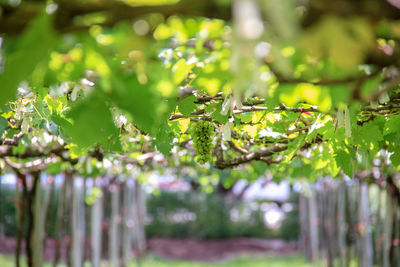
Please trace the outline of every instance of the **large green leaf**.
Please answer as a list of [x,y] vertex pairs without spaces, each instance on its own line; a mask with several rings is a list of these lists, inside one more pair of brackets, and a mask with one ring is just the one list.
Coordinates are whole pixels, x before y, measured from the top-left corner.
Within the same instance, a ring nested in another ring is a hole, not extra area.
[[[163,112],[163,108],[164,106],[160,98],[156,93],[156,84],[154,83],[154,79],[149,78],[149,80],[145,82],[139,82],[137,75],[133,74],[127,75],[123,73],[119,62],[110,60],[110,58],[103,56],[107,52],[98,46],[94,40],[87,38],[85,41],[87,45],[87,53],[94,55],[93,57],[94,63],[100,62],[106,72],[98,83],[108,95],[109,99],[117,106],[130,114],[136,127],[145,132],[153,136],[157,133],[158,115]],[[150,65],[152,71],[161,77],[165,70],[157,65]]]
[[391,163],[395,166],[399,166],[400,164],[400,147],[398,144],[394,149],[393,153],[390,157]]
[[181,113],[186,116],[195,111],[197,106],[196,105],[194,102],[197,100],[195,96],[194,95],[190,95],[177,103],[178,104],[178,108]]
[[154,141],[155,147],[156,145],[157,150],[166,155],[168,155],[173,146],[172,144],[173,138],[174,140],[174,135],[171,130],[167,123],[163,123],[159,128]]
[[73,123],[64,125],[67,134],[72,138],[72,142],[78,146],[78,148],[85,150],[97,144],[98,144],[107,149],[114,148],[118,148],[118,145],[115,140],[110,138],[118,136],[118,131],[113,121],[111,113],[108,106],[106,105],[104,97],[98,94],[94,94],[89,97],[77,103],[68,114],[68,117],[72,119]]
[[391,133],[396,133],[400,132],[400,115],[393,115],[395,116],[391,116],[386,120],[383,131],[384,135],[387,135]]
[[354,144],[358,144],[361,149],[365,151],[370,150],[374,151],[378,151],[380,149],[379,144],[379,142],[383,140],[382,132],[380,128],[375,124],[370,122],[356,128],[354,133],[353,140]]
[[227,113],[226,115],[221,114],[222,108],[222,103],[214,103],[210,105],[209,106],[207,110],[213,111],[212,116],[211,114],[212,119],[217,121],[222,124],[225,124],[228,120],[229,117]]
[[35,18],[19,39],[14,53],[6,56],[6,62],[4,72],[0,76],[0,86],[1,90],[0,99],[0,105],[1,105],[12,99],[16,94],[16,90],[20,82],[28,78],[40,62],[47,60],[50,54],[50,52],[55,43],[55,35],[51,25],[51,17],[44,13]]
[[338,167],[340,167],[347,176],[352,177],[353,171],[353,164],[351,154],[349,153],[345,150],[338,150],[340,151],[336,151],[335,158]]
[[136,126],[140,129],[149,134],[153,134],[154,128],[156,127],[157,117],[161,103],[160,99],[157,96],[152,89],[151,85],[149,83],[145,84],[140,84],[135,76],[125,77],[119,77],[115,74],[112,81],[113,81],[114,89],[112,95],[110,95],[116,105],[130,113]]

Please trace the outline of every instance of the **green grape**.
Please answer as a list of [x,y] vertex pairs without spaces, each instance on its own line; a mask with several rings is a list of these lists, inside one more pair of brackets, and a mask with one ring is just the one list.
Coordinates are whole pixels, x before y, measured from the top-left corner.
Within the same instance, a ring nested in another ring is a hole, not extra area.
[[212,140],[214,133],[214,128],[213,124],[207,121],[201,120],[195,124],[192,131],[193,143],[195,149],[196,155],[197,155],[195,159],[198,163],[203,164],[211,160]]

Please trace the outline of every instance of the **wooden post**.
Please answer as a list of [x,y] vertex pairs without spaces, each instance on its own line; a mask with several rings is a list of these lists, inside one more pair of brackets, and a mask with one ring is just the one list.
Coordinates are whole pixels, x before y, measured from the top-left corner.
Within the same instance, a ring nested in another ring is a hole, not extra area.
[[84,240],[83,238],[84,234],[83,225],[83,208],[84,202],[82,198],[83,194],[83,184],[78,184],[82,181],[74,177],[72,183],[72,189],[73,187],[72,196],[72,211],[71,215],[72,217],[71,239],[72,237],[71,252],[71,262],[73,267],[81,267],[82,263],[83,247]]
[[313,262],[317,261],[319,257],[318,248],[318,207],[315,198],[315,196],[314,191],[308,198],[308,204],[309,216],[309,220],[308,227],[309,225],[310,243],[310,254],[312,261]]
[[393,204],[393,199],[391,195],[387,193],[386,196],[386,201],[385,224],[384,236],[383,249],[383,267],[389,267],[390,265],[390,253],[392,232]]
[[[103,208],[103,193],[102,195],[98,197],[92,207],[91,225],[92,245],[92,266],[95,267],[100,267],[101,259],[101,254],[102,234],[102,230]],[[94,181],[94,183],[99,182],[99,178]],[[98,187],[101,188],[101,186]]]
[[56,228],[56,243],[55,254],[53,262],[53,267],[57,267],[60,257],[61,243],[63,239],[64,235],[64,222],[65,220],[64,215],[66,208],[67,200],[66,202],[67,196],[67,191],[68,177],[65,175],[63,175],[63,183],[61,191],[61,194],[57,208],[57,214],[56,219],[57,217]]
[[119,265],[119,233],[118,228],[119,220],[119,190],[118,186],[117,186],[114,181],[114,184],[110,185],[111,201],[111,207],[110,230],[110,240],[109,244],[110,250],[110,266],[113,267],[118,267]]
[[338,250],[340,263],[340,267],[346,267],[345,262],[346,264],[345,257],[346,242],[345,237],[346,230],[345,213],[345,186],[346,186],[344,182],[341,182],[338,187],[337,194],[338,194],[337,201],[338,201],[337,206],[337,221],[338,237],[337,235],[338,243]]
[[122,249],[123,265],[127,267],[128,263],[132,256],[132,245],[131,241],[132,239],[133,217],[134,216],[131,207],[133,199],[132,188],[132,180],[128,180],[124,183],[123,190],[123,225],[122,229],[123,233],[122,238]]
[[359,195],[358,218],[359,245],[360,253],[360,267],[372,267],[373,260],[372,253],[372,242],[370,230],[369,213],[369,189],[368,184],[361,182],[359,185]]

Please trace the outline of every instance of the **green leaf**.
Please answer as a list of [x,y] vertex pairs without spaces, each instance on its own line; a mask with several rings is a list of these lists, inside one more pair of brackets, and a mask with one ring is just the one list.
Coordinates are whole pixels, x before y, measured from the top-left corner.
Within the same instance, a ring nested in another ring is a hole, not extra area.
[[396,133],[400,132],[400,115],[393,115],[395,116],[390,116],[385,123],[383,131],[384,136],[385,135],[387,135],[391,133]]
[[328,116],[318,116],[311,126],[307,138],[306,136],[306,141],[311,141],[319,135],[325,136],[328,138],[332,136],[334,130],[333,123],[330,117]]
[[331,155],[328,148],[326,146],[322,146],[323,149],[321,153],[319,149],[318,150],[314,150],[312,154],[312,161],[313,169],[315,170],[319,170],[324,171],[331,160]]
[[253,113],[251,112],[246,112],[239,114],[233,116],[235,116],[240,119],[241,123],[242,122],[248,123],[252,121]]
[[255,137],[257,134],[257,126],[255,125],[246,125],[242,128],[243,130],[243,131],[247,133],[251,138],[255,138]]
[[399,166],[400,164],[400,146],[397,146],[395,147],[393,152],[394,152],[390,157],[391,163],[395,166]]
[[27,146],[23,145],[22,142],[19,142],[17,146],[13,146],[12,149],[13,154],[16,155],[20,155],[24,154],[27,148]]
[[289,144],[287,149],[284,153],[285,156],[284,157],[282,161],[282,163],[289,163],[293,158],[296,154],[299,149],[303,144],[306,137],[307,136],[301,136],[297,138],[292,142],[290,143]]
[[55,43],[56,38],[53,30],[51,26],[51,17],[45,13],[37,16],[24,32],[18,41],[15,52],[7,57],[3,74],[0,77],[1,92],[0,97],[0,106],[15,97],[17,87],[21,81],[27,79],[31,74],[39,63],[46,60],[49,56],[51,50]]
[[[313,173],[312,165],[310,164],[304,164],[298,159],[293,159],[290,163],[291,168],[291,172],[290,176],[294,178],[307,178],[309,182],[313,180],[313,178],[312,171]],[[286,179],[286,177],[283,177],[283,179]]]
[[7,119],[3,118],[5,117],[0,116],[0,139],[3,135],[5,130],[8,125],[8,123]]
[[174,138],[174,135],[171,130],[167,123],[165,123],[159,127],[154,143],[158,151],[159,151],[165,155],[169,155],[170,152],[172,148],[173,147],[172,142]]
[[379,87],[382,81],[382,77],[383,78],[381,75],[377,75],[373,77],[366,80],[363,85],[361,91],[362,96],[366,98],[373,94],[374,93],[379,90]]
[[51,174],[55,174],[55,175],[60,173],[62,170],[62,166],[63,162],[62,161],[58,161],[60,162],[50,163],[48,166],[46,170],[47,173]]
[[339,84],[339,85],[329,85],[331,98],[332,99],[332,103],[333,107],[338,107],[340,104],[347,103],[349,99],[351,96],[351,87],[350,89],[348,85]]
[[335,155],[335,159],[338,167],[340,167],[347,176],[352,177],[353,171],[353,166],[351,154],[344,150],[338,150]]
[[190,95],[177,103],[179,111],[184,115],[187,116],[191,113],[196,110],[197,107],[195,103],[194,103],[197,99],[194,95]]
[[181,132],[184,133],[186,132],[188,128],[190,123],[190,119],[188,118],[182,118],[184,119],[179,119],[178,122],[178,126]]
[[52,121],[56,124],[61,127],[66,128],[71,126],[71,123],[66,119],[58,115],[54,114],[52,115],[50,116],[52,117],[50,117]]
[[[156,93],[158,84],[149,76],[149,80],[140,82],[137,76],[133,74],[127,75],[121,72],[119,61],[113,61],[106,57],[101,56],[107,53],[99,46],[95,40],[89,38],[85,40],[88,51],[96,56],[93,60],[93,64],[100,64],[104,72],[110,75],[102,75],[99,84],[116,106],[128,112],[132,117],[134,125],[141,130],[153,136],[156,135],[160,115],[164,115],[164,111],[169,108],[170,101],[162,102],[160,98]],[[151,72],[158,77],[164,77],[165,68],[154,64],[149,64],[151,68]]]
[[259,176],[260,176],[264,175],[266,170],[267,170],[268,166],[267,163],[260,161],[256,161],[252,163],[253,169],[254,167],[254,172]]
[[370,123],[365,124],[362,126],[358,126],[355,131],[355,133],[353,137],[353,140],[354,144],[358,144],[361,149],[366,150],[371,150],[376,151],[380,149],[379,145],[378,147],[378,142],[382,141],[383,139],[382,133],[378,126],[370,122]]
[[214,105],[215,111],[212,113],[211,118],[215,120],[222,124],[225,124],[228,120],[229,116],[227,115],[222,115],[221,112],[222,108],[222,104],[220,103]]
[[94,94],[89,97],[79,102],[74,106],[72,108],[68,115],[73,121],[73,124],[67,125],[64,126],[67,133],[72,139],[72,142],[83,149],[92,147],[97,144],[101,144],[103,147],[108,149],[115,144],[110,141],[109,137],[114,136],[118,136],[118,131],[113,121],[111,112],[105,102],[105,100],[100,94]]
[[175,83],[176,84],[180,84],[186,77],[190,72],[192,68],[190,67],[192,66],[188,65],[184,59],[180,59],[172,68],[173,74],[173,79]]
[[158,108],[160,105],[160,100],[156,96],[153,91],[150,84],[140,84],[135,76],[127,77],[118,77],[118,73],[114,73],[113,76],[114,91],[110,96],[118,107],[125,110],[131,114],[135,126],[147,133],[152,134],[157,122]]

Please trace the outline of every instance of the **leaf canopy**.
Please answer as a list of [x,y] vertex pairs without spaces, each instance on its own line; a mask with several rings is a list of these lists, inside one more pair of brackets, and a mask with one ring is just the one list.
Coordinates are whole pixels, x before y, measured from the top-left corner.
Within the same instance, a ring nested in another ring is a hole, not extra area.
[[[374,14],[356,13],[354,8],[370,8],[370,1],[359,1],[360,7],[347,3],[349,17],[343,18],[342,10],[329,10],[329,1],[302,3],[294,1],[234,1],[232,14],[230,5],[221,0],[212,5],[207,1],[190,6],[190,1],[101,1],[96,4],[89,0],[80,4],[76,1],[54,10],[51,5],[21,3],[13,8],[22,14],[31,8],[37,15],[19,25],[7,14],[0,18],[2,36],[0,86],[1,90],[0,149],[1,158],[23,163],[30,159],[55,157],[60,163],[50,165],[51,172],[64,169],[74,169],[85,175],[93,175],[94,167],[104,173],[127,170],[131,164],[147,168],[173,167],[178,168],[197,168],[215,172],[215,168],[243,171],[249,180],[267,172],[277,179],[288,177],[313,178],[323,175],[352,177],[363,170],[372,168],[377,161],[388,163],[387,171],[397,171],[400,165],[400,113],[399,25],[400,11],[386,3]],[[204,165],[195,164],[192,126],[200,120],[210,121],[214,127],[212,159]],[[119,169],[106,169],[108,162],[120,163]],[[245,2],[249,15],[239,8]]]

